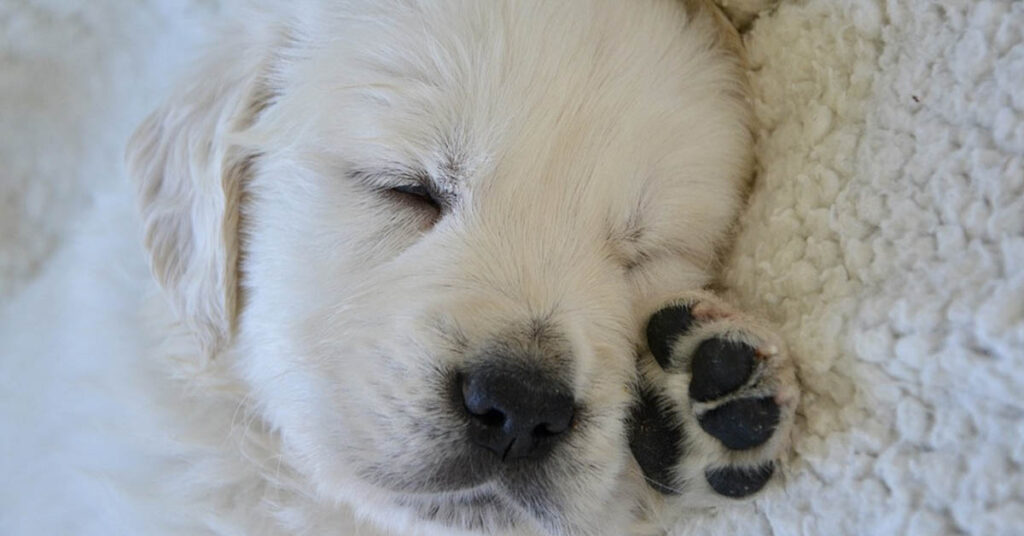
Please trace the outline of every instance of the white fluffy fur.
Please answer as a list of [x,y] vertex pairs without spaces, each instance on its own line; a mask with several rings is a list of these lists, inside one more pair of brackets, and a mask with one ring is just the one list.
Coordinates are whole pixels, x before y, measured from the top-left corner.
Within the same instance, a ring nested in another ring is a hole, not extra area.
[[[631,530],[633,509],[658,507],[629,456],[622,425],[642,322],[666,298],[705,285],[737,210],[751,161],[741,70],[712,18],[675,2],[333,2],[306,0],[269,11],[247,10],[182,88],[139,129],[130,147],[130,165],[142,202],[139,222],[124,191],[111,194],[74,243],[3,318],[3,340],[15,349],[5,389],[26,402],[23,415],[78,423],[73,431],[10,449],[26,455],[0,466],[19,486],[4,486],[0,500],[40,514],[4,520],[10,533],[355,534],[347,504],[375,525],[412,533],[454,534],[452,529],[417,521],[410,504],[501,533],[511,518],[517,533],[621,534]],[[438,368],[457,367],[496,335],[536,317],[550,318],[572,352],[576,394],[591,412],[591,425],[547,473],[560,473],[535,490],[543,507],[529,514],[513,492],[490,481],[439,495],[423,488],[424,471],[444,461],[446,444],[423,429],[445,430],[432,377]],[[426,172],[454,200],[442,218],[380,192],[406,179],[406,170]],[[60,378],[49,391],[19,386],[13,378],[49,369]],[[153,292],[132,228],[143,228],[150,264],[167,300]],[[454,504],[493,494],[501,507],[472,509]]]

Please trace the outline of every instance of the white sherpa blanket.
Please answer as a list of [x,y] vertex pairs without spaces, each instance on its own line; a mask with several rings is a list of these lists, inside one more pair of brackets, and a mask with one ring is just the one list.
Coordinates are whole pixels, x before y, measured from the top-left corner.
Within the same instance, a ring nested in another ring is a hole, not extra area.
[[[805,392],[793,451],[782,480],[753,503],[700,514],[678,528],[678,534],[848,534],[853,535],[1024,534],[1024,179],[1024,2],[1009,0],[807,0],[789,2],[758,20],[746,37],[753,69],[762,171],[724,278],[737,300],[777,321],[794,352]],[[1,0],[0,13],[0,300],[13,294],[32,277],[89,204],[90,193],[120,180],[123,140],[180,69],[201,20],[216,16],[216,0],[88,1]]]

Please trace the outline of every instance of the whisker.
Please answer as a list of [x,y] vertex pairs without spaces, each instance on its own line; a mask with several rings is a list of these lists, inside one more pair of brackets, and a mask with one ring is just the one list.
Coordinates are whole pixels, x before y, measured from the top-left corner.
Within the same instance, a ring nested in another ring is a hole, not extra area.
[[663,483],[652,479],[644,475],[644,479],[650,484],[657,489],[662,489],[678,495],[682,495],[685,491],[682,489],[676,488],[666,485]]

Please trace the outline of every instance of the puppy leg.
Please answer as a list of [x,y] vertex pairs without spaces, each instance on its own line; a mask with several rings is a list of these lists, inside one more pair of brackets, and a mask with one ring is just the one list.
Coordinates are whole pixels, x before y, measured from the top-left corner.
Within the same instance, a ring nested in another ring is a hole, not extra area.
[[706,492],[737,499],[758,492],[774,474],[775,463],[787,444],[799,395],[794,369],[782,341],[763,323],[740,312],[708,292],[687,293],[654,314],[648,322],[646,333],[650,353],[641,359],[640,401],[633,415],[631,448],[650,485],[665,494],[694,496]]

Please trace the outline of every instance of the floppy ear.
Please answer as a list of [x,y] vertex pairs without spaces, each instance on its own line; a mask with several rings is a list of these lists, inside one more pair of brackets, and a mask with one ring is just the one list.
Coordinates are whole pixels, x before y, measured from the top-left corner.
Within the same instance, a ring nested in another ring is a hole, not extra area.
[[136,183],[144,230],[144,239],[153,273],[168,295],[178,317],[196,336],[204,352],[211,356],[232,338],[236,313],[239,206],[240,189],[252,156],[229,142],[230,135],[248,127],[267,99],[259,84],[261,68],[258,55],[241,47],[225,47],[205,64],[169,101],[146,119],[130,139],[127,154],[129,172]]

